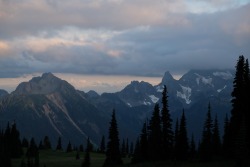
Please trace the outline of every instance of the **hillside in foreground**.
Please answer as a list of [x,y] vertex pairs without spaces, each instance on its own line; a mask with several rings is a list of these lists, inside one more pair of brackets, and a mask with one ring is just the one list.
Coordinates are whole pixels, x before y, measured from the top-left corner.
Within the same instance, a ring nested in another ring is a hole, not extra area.
[[[83,162],[84,153],[80,153],[80,159],[78,160],[75,159],[76,153],[75,151],[70,153],[68,153],[61,151],[45,150],[41,150],[40,153],[40,166],[53,167],[80,167],[82,162]],[[152,162],[148,162],[136,164],[130,164],[130,158],[123,158],[123,160],[124,164],[120,166],[129,167],[167,167],[165,166],[172,167],[234,167],[236,163],[229,161],[223,161],[203,162],[196,161],[190,162],[180,162],[168,161]],[[100,153],[90,153],[91,157],[91,167],[102,167],[103,163],[105,159],[105,155]],[[20,167],[20,164],[22,160],[22,158],[18,159],[16,159],[12,161],[13,167]],[[250,165],[250,160],[248,163],[249,167]]]

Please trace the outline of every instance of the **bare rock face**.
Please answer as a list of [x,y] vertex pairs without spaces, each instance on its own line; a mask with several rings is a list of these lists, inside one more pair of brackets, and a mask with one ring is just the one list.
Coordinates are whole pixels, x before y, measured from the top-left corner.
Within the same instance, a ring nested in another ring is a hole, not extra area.
[[88,102],[84,96],[71,85],[67,82],[58,78],[51,73],[46,73],[39,77],[36,77],[27,82],[22,83],[17,87],[15,91],[0,100],[0,119],[1,125],[7,125],[7,122],[15,121],[17,124],[22,136],[29,138],[34,137],[37,141],[41,140],[45,136],[49,136],[52,143],[55,144],[59,136],[63,138],[63,143],[67,143],[69,140],[75,144],[83,144],[90,135],[93,143],[98,143],[106,127],[103,125],[108,124],[109,117],[107,117],[94,106]]
[[68,83],[67,82],[56,77],[51,73],[45,73],[40,77],[35,77],[28,82],[24,82],[19,85],[13,93],[16,94],[47,94],[55,92],[62,89],[68,89],[69,91],[73,91],[75,90],[73,86],[72,86]]
[[4,97],[4,96],[8,95],[8,92],[2,89],[0,89],[0,98]]

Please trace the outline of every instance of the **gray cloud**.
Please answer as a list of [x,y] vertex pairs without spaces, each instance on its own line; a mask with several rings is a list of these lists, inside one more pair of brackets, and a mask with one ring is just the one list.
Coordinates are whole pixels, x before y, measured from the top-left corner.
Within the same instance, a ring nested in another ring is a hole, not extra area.
[[[250,50],[249,46],[250,40],[250,4],[234,7],[227,4],[225,9],[225,4],[223,0],[220,2],[208,1],[216,12],[192,13],[182,0],[173,1],[169,0],[154,1],[148,0],[141,0],[127,1],[119,0],[77,1],[58,1],[54,0],[40,1],[32,1],[28,0],[18,1],[0,1],[0,77],[15,77],[23,74],[39,72],[75,73],[86,74],[160,76],[168,69],[175,74],[182,73],[190,69],[196,68],[233,68],[239,55],[243,54],[250,59]],[[235,4],[233,0],[229,4]],[[218,5],[218,11],[215,10]]]

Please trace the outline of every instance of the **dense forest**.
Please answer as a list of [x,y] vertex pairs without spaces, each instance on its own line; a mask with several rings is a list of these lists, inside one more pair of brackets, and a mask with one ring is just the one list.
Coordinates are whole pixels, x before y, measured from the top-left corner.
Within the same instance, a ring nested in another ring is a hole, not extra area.
[[[224,122],[218,122],[217,115],[210,115],[214,105],[207,101],[207,113],[203,128],[201,139],[198,143],[194,141],[195,134],[188,134],[187,129],[188,122],[193,120],[187,120],[185,114],[184,108],[180,118],[176,120],[174,126],[169,109],[168,100],[168,90],[165,85],[162,94],[161,105],[155,104],[152,115],[150,119],[145,120],[140,134],[134,144],[127,139],[119,140],[119,129],[116,119],[115,110],[113,110],[109,129],[108,140],[106,143],[104,135],[99,146],[94,146],[89,138],[85,146],[81,145],[76,147],[69,140],[65,153],[76,151],[75,159],[80,159],[79,152],[85,152],[81,165],[83,167],[91,166],[91,152],[96,152],[107,155],[102,166],[118,166],[123,164],[122,158],[127,157],[131,158],[131,165],[150,162],[162,161],[183,162],[187,161],[192,162],[204,162],[233,160],[236,166],[245,166],[249,165],[250,151],[250,89],[250,72],[248,60],[240,55],[236,65],[236,71],[233,84],[234,88],[232,94],[232,109],[225,117]],[[40,150],[49,150],[53,149],[50,143],[49,137],[47,136],[37,144],[33,137],[29,140],[25,138],[21,139],[15,122],[10,125],[9,123],[6,128],[1,130],[0,135],[0,164],[4,167],[12,167],[12,159],[21,159],[20,167],[36,167],[40,166],[39,157]],[[63,150],[60,136],[55,150]],[[219,124],[224,124],[224,131],[222,134],[219,129]]]

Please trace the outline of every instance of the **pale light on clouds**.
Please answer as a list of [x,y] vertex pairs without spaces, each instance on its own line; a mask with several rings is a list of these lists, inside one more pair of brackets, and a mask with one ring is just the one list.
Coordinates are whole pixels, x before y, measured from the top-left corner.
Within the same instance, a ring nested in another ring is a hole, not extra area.
[[238,8],[239,7],[247,4],[248,2],[249,4],[249,0],[187,0],[186,3],[189,12],[198,14],[201,13],[210,13],[219,12],[234,8]]
[[[9,46],[6,42],[2,41],[0,41],[0,53],[5,53],[8,49],[9,51]],[[0,56],[1,56],[1,55],[0,54]]]
[[[151,77],[129,76],[119,76],[111,75],[113,76],[91,75],[67,74],[59,73],[58,73],[54,73],[54,75],[68,82],[73,85],[76,89],[81,90],[87,92],[91,90],[95,90],[96,91],[100,94],[106,92],[113,93],[121,90],[126,86],[133,80],[144,81],[151,83],[152,85],[156,85],[159,84],[162,78],[160,77]],[[0,78],[0,87],[3,87],[10,93],[15,90],[16,87],[22,82],[27,82],[36,76],[40,76],[43,75],[39,73],[35,73],[30,75],[25,75],[15,78]]]
[[116,58],[119,58],[122,54],[122,52],[118,50],[110,50],[107,52],[109,56]]
[[[149,0],[62,0],[36,0],[13,0],[9,1],[4,0],[0,2],[0,78],[11,78],[36,73],[50,72],[58,74],[71,74],[71,77],[66,79],[83,89],[80,85],[97,88],[98,86],[111,91],[111,89],[118,90],[135,76],[135,80],[139,80],[138,76],[149,77],[162,77],[165,71],[171,71],[176,75],[180,75],[193,68],[199,69],[220,68],[233,68],[238,56],[242,54],[249,59],[250,47],[250,0],[159,0],[155,1]],[[81,77],[72,77],[73,75],[98,76],[93,82]],[[124,76],[130,76],[123,83],[115,82],[116,79],[108,76],[116,76],[120,80]],[[105,77],[108,77],[110,81],[106,81]]]

